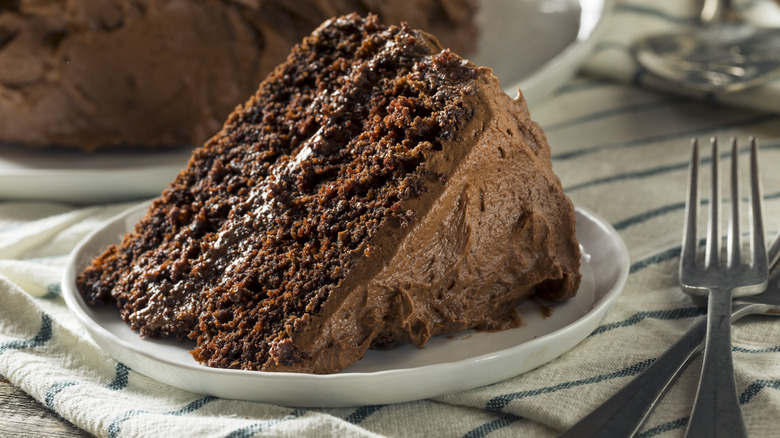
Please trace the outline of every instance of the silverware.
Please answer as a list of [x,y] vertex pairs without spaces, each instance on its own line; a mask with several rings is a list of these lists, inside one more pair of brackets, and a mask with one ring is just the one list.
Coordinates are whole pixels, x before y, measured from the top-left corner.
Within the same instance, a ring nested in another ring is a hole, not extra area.
[[780,75],[780,28],[758,28],[736,20],[730,0],[705,0],[699,19],[701,25],[694,30],[674,34],[652,35],[636,42],[632,48],[633,54],[638,63],[655,74],[690,89],[712,92],[727,92],[743,90],[763,83]]
[[[579,438],[598,437],[611,438],[630,437],[639,432],[641,426],[675,380],[700,350],[706,333],[706,319],[702,319],[691,328],[674,344],[660,356],[645,370],[597,408],[566,431],[560,436],[567,438]],[[776,266],[766,291],[757,295],[738,298],[732,313],[731,322],[736,321],[746,316],[760,314],[780,316],[780,266],[775,265],[780,256],[780,232],[768,252],[770,264]]]
[[[635,434],[662,396],[700,348],[711,318],[706,319],[696,324],[681,338],[643,372],[599,407],[563,433],[560,437],[628,437]],[[768,290],[758,295],[740,297],[730,319],[735,320],[751,314],[780,315],[780,268],[777,268]],[[689,194],[686,215],[686,226],[683,253],[688,252],[687,262],[695,258],[698,241],[695,237],[695,207],[699,205],[698,192],[698,144],[694,142],[692,154]],[[759,210],[756,216],[760,219],[760,188],[758,182],[756,142],[751,141],[751,180],[753,205]],[[780,257],[780,232],[771,247],[765,263],[774,265]],[[724,420],[731,422],[735,420],[738,431],[744,432],[738,402]],[[763,227],[758,231],[754,225],[753,230],[754,240],[759,240],[763,252]],[[720,232],[712,227],[709,242],[720,241]],[[731,367],[730,339],[726,338],[727,342],[721,342],[728,347],[726,357]],[[716,192],[709,207],[717,209],[719,197]],[[717,168],[717,153],[713,153],[713,169]],[[718,181],[713,180],[713,193],[717,191]],[[721,431],[731,437],[733,432],[726,428]],[[708,434],[702,431],[702,436],[717,436],[714,432]],[[762,257],[758,256],[753,259],[760,264]],[[736,142],[731,153],[736,157]],[[732,391],[734,396],[731,401],[736,402],[735,387]],[[739,213],[735,205],[731,212]],[[733,369],[730,381],[733,388]],[[731,418],[735,412],[739,420]],[[732,227],[733,236],[739,236]],[[732,173],[737,166],[733,161]],[[732,199],[740,198],[732,194]],[[740,239],[732,239],[733,244]],[[721,424],[713,420],[713,425]]]
[[707,296],[707,329],[701,374],[697,394],[685,436],[726,436],[731,437],[746,436],[736,390],[731,351],[730,318],[733,297],[760,293],[765,290],[768,278],[768,263],[764,240],[761,187],[758,173],[757,146],[755,139],[751,139],[750,189],[751,213],[750,231],[752,253],[749,263],[744,263],[741,252],[739,174],[737,141],[732,138],[731,183],[731,214],[727,245],[727,257],[724,265],[720,259],[722,238],[720,230],[720,201],[718,143],[712,138],[712,171],[705,257],[703,267],[697,260],[699,241],[696,233],[699,202],[699,150],[697,140],[693,141],[689,180],[689,188],[679,274],[680,285],[685,292],[699,296]]

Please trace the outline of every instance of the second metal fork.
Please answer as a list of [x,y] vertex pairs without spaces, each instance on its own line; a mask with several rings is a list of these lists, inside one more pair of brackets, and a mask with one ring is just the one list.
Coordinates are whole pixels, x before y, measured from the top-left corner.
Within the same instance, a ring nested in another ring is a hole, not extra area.
[[761,293],[767,286],[768,271],[762,213],[762,197],[758,170],[757,145],[755,139],[751,139],[750,176],[750,215],[751,255],[749,263],[745,263],[742,256],[739,211],[740,210],[738,148],[736,140],[732,139],[731,186],[730,195],[731,213],[727,241],[727,254],[725,263],[721,263],[720,198],[718,169],[719,165],[717,140],[712,139],[712,164],[711,191],[704,263],[700,265],[697,260],[699,241],[696,232],[700,199],[699,190],[699,149],[697,140],[693,141],[679,277],[683,290],[694,295],[704,295],[708,296],[707,319],[707,331],[701,376],[686,436],[723,436],[732,437],[747,436],[737,396],[731,351],[730,317],[733,297]]

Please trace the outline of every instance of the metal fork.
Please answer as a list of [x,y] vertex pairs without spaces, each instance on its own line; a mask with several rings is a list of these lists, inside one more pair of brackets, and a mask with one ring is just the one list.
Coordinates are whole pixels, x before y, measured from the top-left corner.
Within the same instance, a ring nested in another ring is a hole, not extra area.
[[750,174],[751,188],[750,192],[751,214],[750,230],[751,254],[749,263],[743,262],[741,250],[738,148],[736,139],[732,139],[731,184],[731,214],[727,240],[727,256],[724,264],[720,260],[722,238],[720,228],[720,202],[718,145],[716,139],[712,139],[712,164],[711,191],[704,264],[700,265],[697,260],[699,242],[696,231],[700,199],[699,192],[699,152],[698,141],[694,139],[692,145],[685,224],[682,245],[679,278],[683,290],[691,295],[708,296],[707,325],[703,364],[696,397],[685,436],[725,436],[730,437],[747,436],[739,405],[736,389],[731,351],[731,324],[732,298],[760,293],[766,288],[768,277],[768,264],[764,238],[762,211],[762,199],[757,157],[758,149],[755,139],[751,138]]
[[[710,304],[707,319],[693,326],[690,330],[642,373],[592,412],[563,433],[560,438],[630,437],[639,431],[642,424],[678,375],[682,372],[698,350],[705,334],[714,334],[709,328],[714,323],[727,331],[717,344],[708,341],[709,353],[718,361],[725,360],[728,364],[722,365],[709,360],[708,368],[716,367],[728,384],[724,383],[726,390],[714,393],[731,403],[704,401],[705,395],[713,396],[713,390],[703,389],[704,380],[700,384],[700,395],[696,404],[701,409],[709,409],[700,413],[700,421],[707,430],[701,430],[689,421],[688,435],[700,436],[744,436],[745,432],[736,395],[730,346],[730,324],[728,318],[713,318],[713,310]],[[685,229],[683,237],[683,258],[681,262],[681,282],[685,277],[690,285],[691,281],[688,277],[706,269],[728,272],[732,265],[740,265],[738,219],[737,153],[736,142],[732,140],[732,226],[730,230],[730,264],[726,267],[717,267],[720,249],[712,248],[720,242],[720,231],[712,228],[718,223],[719,198],[717,173],[718,163],[717,145],[713,143],[713,193],[710,202],[708,249],[710,256],[704,269],[695,264],[698,244],[695,228],[699,203],[698,188],[698,169],[699,165],[698,142],[693,140]],[[763,228],[761,217],[761,193],[758,173],[756,141],[751,138],[751,185],[754,223],[752,227],[753,245],[752,267],[739,268],[755,274],[755,280],[745,279],[744,285],[753,284],[744,289],[732,285],[740,293],[739,304],[730,316],[735,320],[747,315],[762,313],[780,315],[780,281],[776,281],[771,290],[757,296],[741,296],[747,293],[762,291],[767,285],[766,274],[769,259],[773,266],[780,258],[780,232],[775,239],[767,257],[764,251]],[[726,291],[727,298],[726,307],[731,310],[730,296],[733,289],[724,288],[727,282],[737,284],[742,272],[731,271],[732,279],[715,278],[717,289]],[[709,295],[710,301],[716,298],[704,288],[703,293]],[[780,266],[774,276],[780,280]],[[707,384],[713,384],[716,380],[707,379]],[[685,265],[687,270],[684,276],[682,270]],[[714,348],[726,348],[725,352]]]
[[[691,327],[684,335],[660,356],[645,370],[598,407],[564,432],[559,438],[617,438],[634,436],[666,392],[699,351],[706,332],[706,318]],[[775,267],[770,274],[770,280],[766,291],[757,295],[738,298],[732,314],[732,323],[748,315],[763,314],[780,318],[780,266],[775,265],[780,258],[780,233],[778,233],[768,251],[769,265]]]

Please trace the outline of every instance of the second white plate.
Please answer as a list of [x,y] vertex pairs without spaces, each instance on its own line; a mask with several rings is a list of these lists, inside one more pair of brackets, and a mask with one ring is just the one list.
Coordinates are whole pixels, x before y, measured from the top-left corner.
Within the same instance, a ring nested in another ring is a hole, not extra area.
[[585,255],[582,266],[583,279],[576,297],[565,303],[552,305],[552,315],[546,318],[539,303],[529,301],[519,307],[523,326],[515,329],[489,333],[470,330],[452,335],[432,338],[422,350],[406,345],[387,351],[369,351],[362,360],[340,373],[328,375],[259,372],[210,368],[197,364],[187,351],[192,347],[173,340],[161,341],[142,339],[121,320],[115,306],[93,308],[85,304],[75,286],[76,276],[110,244],[118,243],[122,235],[132,229],[149,205],[145,203],[120,214],[83,240],[72,253],[64,272],[63,293],[69,308],[101,348],[132,369],[169,385],[194,392],[229,398],[264,402],[292,406],[339,407],[402,402],[427,398],[462,391],[497,382],[529,371],[554,359],[575,346],[594,330],[620,294],[629,272],[628,252],[622,240],[610,225],[586,210],[577,208],[577,235]]
[[[520,87],[531,109],[571,78],[590,52],[603,22],[609,0],[483,0],[477,19],[480,31],[477,53],[466,56],[479,65],[491,67],[507,93],[514,97]],[[87,153],[75,150],[31,149],[0,143],[0,200],[49,200],[76,203],[120,202],[157,196],[187,163],[192,151],[189,147],[159,151],[132,149],[119,149]]]

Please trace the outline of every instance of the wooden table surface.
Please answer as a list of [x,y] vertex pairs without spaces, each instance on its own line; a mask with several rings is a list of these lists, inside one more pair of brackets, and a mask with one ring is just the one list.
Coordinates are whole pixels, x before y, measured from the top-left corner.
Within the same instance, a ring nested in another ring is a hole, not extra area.
[[4,377],[0,376],[0,437],[7,438],[52,437],[56,438],[65,437],[87,437],[91,435],[77,428],[70,423],[42,405],[22,391],[14,387]]

